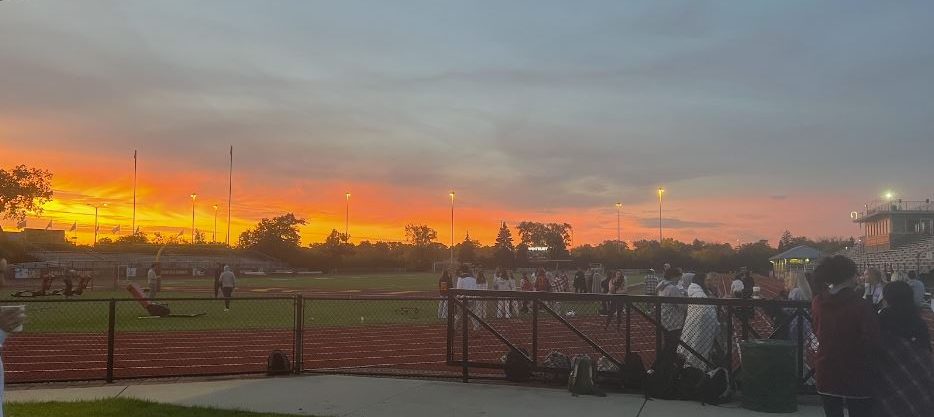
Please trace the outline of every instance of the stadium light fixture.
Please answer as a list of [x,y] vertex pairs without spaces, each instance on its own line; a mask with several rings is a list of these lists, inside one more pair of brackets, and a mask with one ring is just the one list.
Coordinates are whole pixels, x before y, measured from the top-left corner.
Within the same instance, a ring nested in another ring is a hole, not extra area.
[[197,197],[197,193],[191,193],[190,196],[192,200],[192,225],[191,234],[192,238],[191,242],[192,246],[195,242],[195,201]]
[[659,244],[661,245],[663,240],[662,217],[662,208],[663,196],[666,190],[662,187],[659,187],[658,190],[659,212]]
[[621,253],[621,229],[620,214],[621,206],[622,206],[621,202],[617,202],[615,205],[617,210],[617,242],[618,252]]

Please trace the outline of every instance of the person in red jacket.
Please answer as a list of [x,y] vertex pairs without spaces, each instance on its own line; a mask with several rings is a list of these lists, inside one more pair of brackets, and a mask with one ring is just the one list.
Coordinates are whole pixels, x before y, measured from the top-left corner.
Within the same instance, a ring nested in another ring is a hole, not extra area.
[[826,417],[843,417],[845,408],[851,417],[872,416],[872,384],[875,374],[873,357],[879,343],[880,331],[878,319],[870,303],[862,299],[855,289],[856,285],[857,268],[854,262],[843,256],[838,255],[823,259],[814,271],[817,295],[812,300],[813,327],[819,343],[815,364],[817,388],[822,399]]

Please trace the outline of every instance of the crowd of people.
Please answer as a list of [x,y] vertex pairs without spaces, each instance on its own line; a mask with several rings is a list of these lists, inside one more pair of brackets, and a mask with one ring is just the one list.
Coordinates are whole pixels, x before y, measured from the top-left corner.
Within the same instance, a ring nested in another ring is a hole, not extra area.
[[[787,274],[779,299],[811,303],[810,316],[801,314],[801,307],[778,309],[772,323],[787,323],[781,337],[798,342],[801,337],[805,347],[816,354],[813,364],[816,388],[821,396],[826,416],[842,417],[847,409],[849,416],[934,416],[934,368],[930,333],[920,313],[926,305],[924,284],[914,272],[885,274],[873,268],[859,273],[855,264],[844,256],[823,259],[812,272],[797,270]],[[676,349],[688,366],[707,370],[725,356],[725,328],[722,309],[714,305],[687,303],[661,303],[659,313],[663,334],[662,349]],[[449,288],[609,294],[630,294],[629,283],[623,271],[600,272],[577,269],[572,278],[564,271],[547,272],[541,268],[532,274],[520,273],[517,281],[513,272],[496,269],[492,286],[487,285],[484,272],[462,268],[455,277],[445,271],[441,279],[442,294]],[[753,275],[745,270],[739,272],[721,296],[722,277],[717,274],[696,273],[665,265],[659,274],[651,271],[638,295],[654,295],[666,297],[759,299],[763,295]],[[492,307],[496,318],[511,318],[528,311],[528,301],[498,299],[493,307],[481,301],[470,307],[478,317],[485,318]],[[621,316],[622,301],[601,302],[599,312],[609,319]],[[739,320],[753,319],[755,307],[736,307],[733,312]],[[447,301],[442,301],[438,316],[447,317]]]

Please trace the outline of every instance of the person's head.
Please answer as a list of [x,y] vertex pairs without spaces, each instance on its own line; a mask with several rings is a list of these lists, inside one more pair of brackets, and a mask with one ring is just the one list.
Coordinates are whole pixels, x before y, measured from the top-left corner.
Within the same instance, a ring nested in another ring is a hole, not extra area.
[[696,273],[692,278],[691,282],[692,284],[696,284],[701,287],[701,288],[706,290],[707,286],[707,274],[703,273]]
[[908,272],[908,280],[917,280],[917,272],[913,270]]
[[887,306],[895,310],[903,311],[916,310],[913,291],[908,283],[901,281],[896,281],[887,284],[883,289],[883,298]]
[[805,300],[812,300],[813,294],[809,279],[808,274],[803,271],[795,271],[793,274],[795,287],[801,290],[802,295]]
[[664,279],[670,281],[676,281],[680,279],[682,275],[682,272],[680,268],[669,268],[665,270]]
[[157,265],[157,263],[152,263],[150,267],[152,269],[156,269]]
[[832,285],[837,286],[854,284],[857,272],[856,264],[848,258],[842,255],[836,255],[823,258],[813,272],[815,281],[824,285]]
[[224,269],[225,272],[229,272],[231,271],[231,267],[228,265],[224,265],[223,269]]
[[867,275],[868,283],[873,286],[880,284],[883,280],[882,272],[875,268],[870,268]]
[[478,272],[477,277],[477,282],[478,284],[482,284],[486,283],[486,277],[483,271],[482,270]]
[[523,272],[521,275],[521,279],[524,280],[528,281],[529,280],[529,276],[527,272]]

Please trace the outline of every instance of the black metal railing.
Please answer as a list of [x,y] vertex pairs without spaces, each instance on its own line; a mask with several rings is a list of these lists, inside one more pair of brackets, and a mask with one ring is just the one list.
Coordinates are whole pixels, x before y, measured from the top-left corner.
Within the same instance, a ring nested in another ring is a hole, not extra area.
[[[795,342],[800,387],[802,391],[812,391],[813,359],[817,346],[810,324],[809,302],[771,300],[659,297],[654,296],[452,290],[447,301],[457,310],[448,320],[447,363],[461,368],[461,379],[466,382],[473,377],[489,377],[492,369],[501,375],[505,354],[510,351],[528,352],[528,359],[535,370],[546,374],[557,371],[549,359],[556,356],[590,355],[607,370],[620,368],[628,355],[638,354],[649,367],[672,334],[676,335],[677,350],[689,365],[704,369],[723,367],[736,374],[741,365],[738,349],[739,342],[752,339],[785,339]],[[684,311],[684,321],[665,317],[680,310]],[[510,308],[524,304],[526,309],[510,310],[507,318],[500,307]],[[490,315],[490,305],[496,305],[496,314]],[[680,328],[681,332],[670,332]]]

